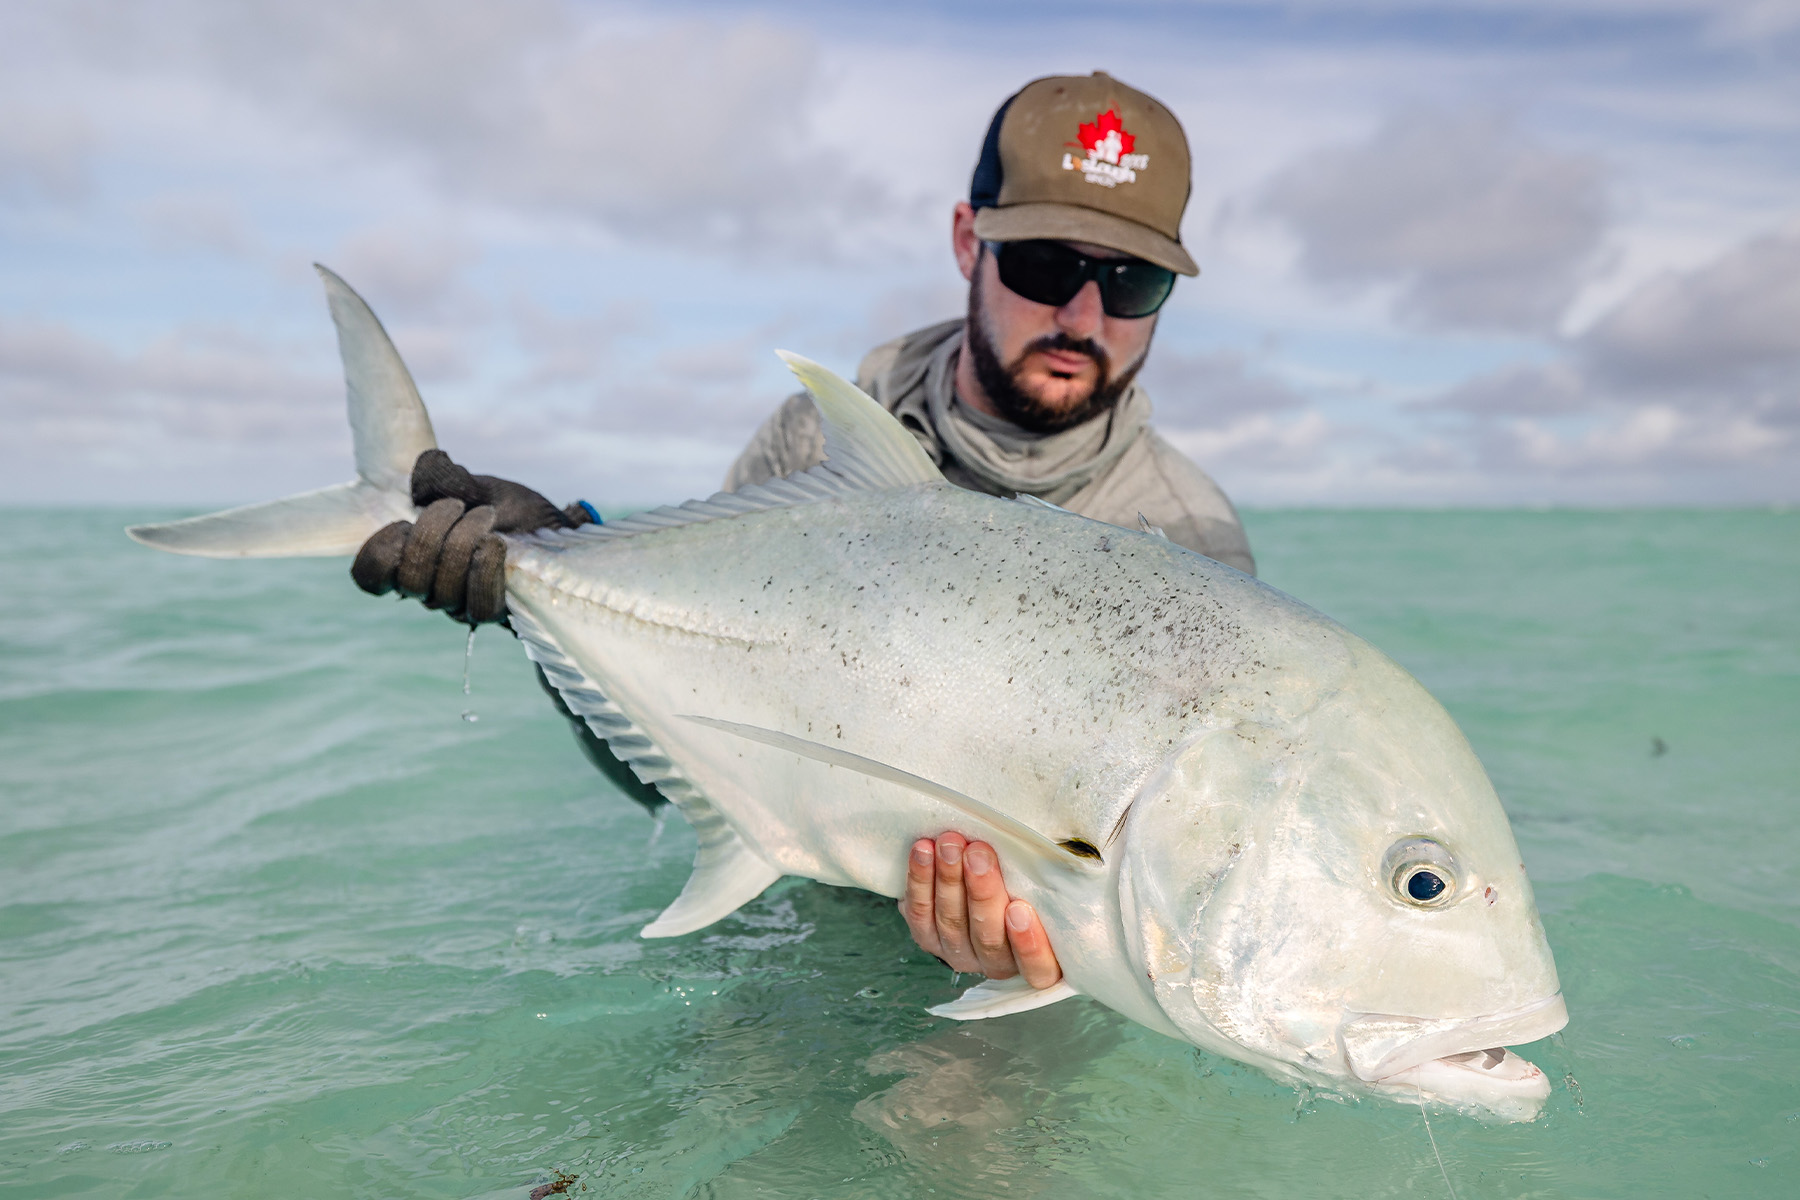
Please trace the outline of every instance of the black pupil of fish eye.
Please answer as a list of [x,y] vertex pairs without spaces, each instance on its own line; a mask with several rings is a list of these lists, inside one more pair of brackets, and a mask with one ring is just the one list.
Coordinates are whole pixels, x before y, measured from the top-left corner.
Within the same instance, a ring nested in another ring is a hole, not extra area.
[[1406,884],[1406,890],[1413,899],[1422,902],[1429,901],[1439,896],[1445,889],[1445,882],[1440,876],[1429,870],[1420,870],[1410,876]]

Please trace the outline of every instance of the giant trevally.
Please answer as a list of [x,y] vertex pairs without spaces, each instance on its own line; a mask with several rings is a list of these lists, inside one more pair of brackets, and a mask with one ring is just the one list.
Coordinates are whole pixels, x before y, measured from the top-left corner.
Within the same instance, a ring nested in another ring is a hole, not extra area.
[[[1555,1033],[1567,1020],[1556,972],[1508,819],[1475,754],[1443,708],[1403,669],[1338,624],[1268,585],[1143,530],[1119,529],[1031,500],[994,497],[949,485],[910,434],[875,402],[818,365],[787,355],[824,416],[827,461],[792,478],[580,529],[509,537],[505,573],[510,626],[570,707],[693,825],[700,848],[684,891],[642,934],[677,937],[719,921],[787,873],[898,897],[909,843],[951,827],[999,848],[1011,891],[1037,907],[1063,966],[1064,982],[1039,992],[1019,980],[982,983],[934,1012],[961,1019],[997,1016],[1084,994],[1151,1028],[1290,1081],[1525,1120],[1547,1099],[1547,1076],[1507,1048]],[[358,478],[311,494],[129,532],[158,549],[214,556],[348,555],[385,523],[414,516],[408,475],[436,439],[413,381],[373,313],[344,282],[321,268],[346,370]]]

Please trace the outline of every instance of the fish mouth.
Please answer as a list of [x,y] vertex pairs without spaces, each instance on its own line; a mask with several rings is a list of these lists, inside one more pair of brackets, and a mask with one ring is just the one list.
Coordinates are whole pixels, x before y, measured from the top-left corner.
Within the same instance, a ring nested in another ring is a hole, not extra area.
[[1520,1007],[1477,1018],[1437,1019],[1381,1014],[1354,1014],[1339,1029],[1347,1062],[1356,1077],[1383,1090],[1400,1089],[1458,1104],[1469,1103],[1527,1120],[1548,1096],[1549,1082],[1540,1069],[1504,1047],[1534,1042],[1563,1028],[1569,1018],[1561,992]]

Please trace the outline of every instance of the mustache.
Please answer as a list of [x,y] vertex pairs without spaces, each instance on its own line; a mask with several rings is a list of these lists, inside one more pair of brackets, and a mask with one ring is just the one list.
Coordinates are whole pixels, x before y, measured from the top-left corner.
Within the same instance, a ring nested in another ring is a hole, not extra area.
[[1109,370],[1109,356],[1100,344],[1089,338],[1077,338],[1060,331],[1055,334],[1038,338],[1027,345],[1014,362],[1013,369],[1017,369],[1031,353],[1045,351],[1054,351],[1085,355],[1096,363],[1104,380]]

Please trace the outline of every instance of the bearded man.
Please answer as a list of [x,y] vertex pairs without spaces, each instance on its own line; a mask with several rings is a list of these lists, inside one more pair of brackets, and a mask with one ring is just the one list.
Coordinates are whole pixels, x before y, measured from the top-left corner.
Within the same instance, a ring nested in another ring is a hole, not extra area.
[[[1181,126],[1161,103],[1102,74],[1037,79],[1002,105],[990,125],[966,201],[956,203],[952,220],[952,251],[969,288],[966,317],[935,324],[879,346],[860,363],[856,382],[910,429],[952,483],[997,495],[1029,494],[1095,519],[1135,528],[1142,517],[1178,543],[1252,574],[1255,565],[1237,514],[1216,483],[1149,426],[1150,400],[1137,378],[1149,351],[1159,311],[1178,275],[1199,273],[1178,237],[1190,186],[1188,149]],[[726,491],[792,474],[823,461],[823,431],[811,399],[802,393],[789,398],[763,425],[726,475]]]
[[[966,317],[933,325],[881,345],[862,359],[856,383],[906,425],[951,483],[997,495],[1030,494],[1093,519],[1130,527],[1147,521],[1178,543],[1253,575],[1254,561],[1236,511],[1211,478],[1148,426],[1151,402],[1137,380],[1175,276],[1199,273],[1178,237],[1190,187],[1190,155],[1181,125],[1160,102],[1099,72],[1088,76],[1034,80],[1002,105],[990,124],[967,199],[952,210],[952,249],[969,289]],[[951,832],[913,845],[901,908],[916,942],[956,970],[1004,979],[1020,973],[1040,989],[1057,983],[1061,970],[1031,906],[1009,899],[993,847]],[[789,398],[763,425],[726,475],[726,491],[792,474],[823,462],[823,435],[817,408],[804,392]]]
[[[1188,147],[1180,125],[1161,103],[1102,74],[1037,79],[1002,105],[989,127],[967,200],[954,207],[951,245],[969,288],[967,316],[923,329],[878,347],[862,361],[856,382],[907,426],[951,483],[997,495],[1029,494],[1094,519],[1130,527],[1155,525],[1174,541],[1251,574],[1255,566],[1237,514],[1213,480],[1149,427],[1150,400],[1136,380],[1176,275],[1199,273],[1178,237],[1190,187]],[[351,571],[360,587],[379,595],[396,586],[470,624],[503,619],[504,544],[493,534],[582,525],[599,517],[584,500],[561,510],[522,484],[469,473],[435,449],[420,456],[412,479],[418,522],[397,522],[368,539]],[[1051,986],[1061,975],[1048,938],[1029,904],[1009,899],[993,847],[950,832],[912,846],[902,911],[917,942],[957,970]],[[804,392],[789,399],[766,421],[726,476],[727,491],[799,472],[823,461],[823,435],[818,412]],[[665,802],[568,709],[540,672],[540,682],[572,725],[586,754],[626,795],[653,809]]]

